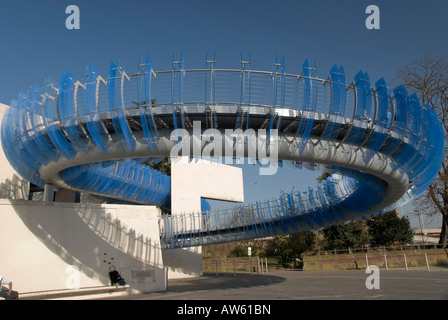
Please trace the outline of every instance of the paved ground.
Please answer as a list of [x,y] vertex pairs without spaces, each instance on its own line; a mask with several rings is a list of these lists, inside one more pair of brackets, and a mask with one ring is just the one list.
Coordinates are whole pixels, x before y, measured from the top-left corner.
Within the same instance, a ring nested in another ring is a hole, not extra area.
[[[377,272],[368,273],[364,270],[338,271],[275,271],[263,275],[237,274],[221,274],[217,276],[213,274],[207,274],[199,278],[170,281],[167,292],[131,295],[106,298],[110,300],[114,299],[139,300],[276,300],[430,300],[448,300],[448,268],[432,267],[429,273],[425,268],[395,269],[381,269]],[[377,287],[367,289],[368,285]],[[380,275],[374,279],[375,275]]]

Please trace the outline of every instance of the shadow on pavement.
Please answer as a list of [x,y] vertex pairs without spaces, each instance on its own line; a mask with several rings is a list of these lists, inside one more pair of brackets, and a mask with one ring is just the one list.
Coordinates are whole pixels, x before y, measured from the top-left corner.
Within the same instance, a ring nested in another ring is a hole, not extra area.
[[167,292],[180,292],[204,290],[217,290],[258,286],[262,286],[284,282],[287,278],[271,275],[255,275],[236,273],[238,274],[226,273],[220,274],[218,275],[209,273],[205,273],[202,277],[197,278],[173,280],[169,281]]

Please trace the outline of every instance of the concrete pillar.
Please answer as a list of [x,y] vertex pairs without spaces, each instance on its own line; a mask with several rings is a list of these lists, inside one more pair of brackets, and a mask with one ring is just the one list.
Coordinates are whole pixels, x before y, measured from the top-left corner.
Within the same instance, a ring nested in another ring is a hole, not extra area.
[[44,187],[44,190],[43,201],[50,202],[54,202],[54,196],[55,190],[54,185],[50,184],[46,184]]
[[[189,162],[187,157],[174,161],[171,165],[171,203],[172,215],[186,213],[201,212],[201,198],[213,199],[236,202],[244,202],[243,176],[241,168],[215,163],[204,160]],[[184,249],[168,249],[162,251],[163,257],[164,265],[169,268],[169,278],[179,278],[202,275],[202,247],[193,247]]]

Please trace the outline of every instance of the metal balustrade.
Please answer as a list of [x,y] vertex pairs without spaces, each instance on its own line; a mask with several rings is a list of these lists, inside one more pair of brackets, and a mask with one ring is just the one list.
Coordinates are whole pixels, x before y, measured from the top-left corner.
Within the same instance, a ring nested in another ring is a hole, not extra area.
[[[226,129],[277,131],[278,159],[298,168],[323,169],[332,172],[332,176],[316,188],[281,196],[276,199],[214,212],[207,211],[173,216],[165,215],[161,221],[163,246],[172,248],[260,237],[325,227],[343,221],[362,218],[403,204],[424,191],[435,178],[443,160],[443,131],[435,113],[428,105],[421,105],[416,94],[409,95],[403,85],[391,90],[383,77],[373,84],[366,72],[361,71],[349,82],[342,66],[334,65],[327,78],[318,78],[315,63],[305,60],[299,74],[286,74],[284,60],[275,62],[271,71],[251,70],[249,61],[241,61],[241,69],[218,69],[214,60],[208,60],[204,69],[186,69],[183,56],[174,62],[172,70],[155,71],[149,57],[140,60],[136,73],[128,74],[120,63],[111,63],[108,75],[103,78],[94,66],[86,67],[80,79],[70,72],[64,73],[59,82],[47,79],[42,87],[33,86],[13,100],[3,119],[1,131],[2,144],[6,156],[17,172],[32,183],[42,187],[47,184],[116,199],[131,203],[156,205],[170,210],[170,178],[146,166],[145,161],[157,161],[169,155],[176,142],[169,138],[174,129],[182,129],[192,133],[194,122],[199,121],[203,130],[212,128],[223,134]],[[202,150],[208,142],[201,141]]]

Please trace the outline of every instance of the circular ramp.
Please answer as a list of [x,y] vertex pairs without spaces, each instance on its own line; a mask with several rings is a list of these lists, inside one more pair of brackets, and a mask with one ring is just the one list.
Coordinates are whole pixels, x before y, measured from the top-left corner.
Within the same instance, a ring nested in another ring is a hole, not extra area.
[[428,105],[421,105],[416,94],[409,94],[403,85],[391,90],[383,78],[372,84],[367,73],[360,71],[351,81],[347,81],[343,67],[335,65],[326,78],[318,78],[315,63],[304,62],[299,74],[286,74],[284,60],[274,64],[272,71],[250,70],[248,63],[242,63],[240,69],[217,69],[212,62],[202,69],[185,69],[183,58],[173,62],[172,70],[156,71],[148,56],[140,61],[136,73],[128,74],[120,63],[111,63],[108,75],[102,77],[94,66],[86,67],[79,80],[69,71],[63,74],[59,82],[49,79],[41,86],[32,86],[9,105],[2,122],[1,135],[3,149],[9,161],[17,172],[32,183],[42,187],[50,183],[58,188],[74,190],[129,203],[154,205],[170,210],[170,177],[149,167],[148,163],[179,154],[176,150],[180,149],[192,158],[204,156],[204,150],[212,150],[206,155],[214,160],[247,158],[268,170],[282,163],[312,170],[320,169],[332,174],[316,187],[279,196],[273,193],[273,200],[242,205],[215,212],[207,211],[163,216],[161,241],[166,249],[247,239],[327,227],[344,221],[360,219],[398,207],[422,193],[434,181],[443,160],[443,131],[434,111]]

